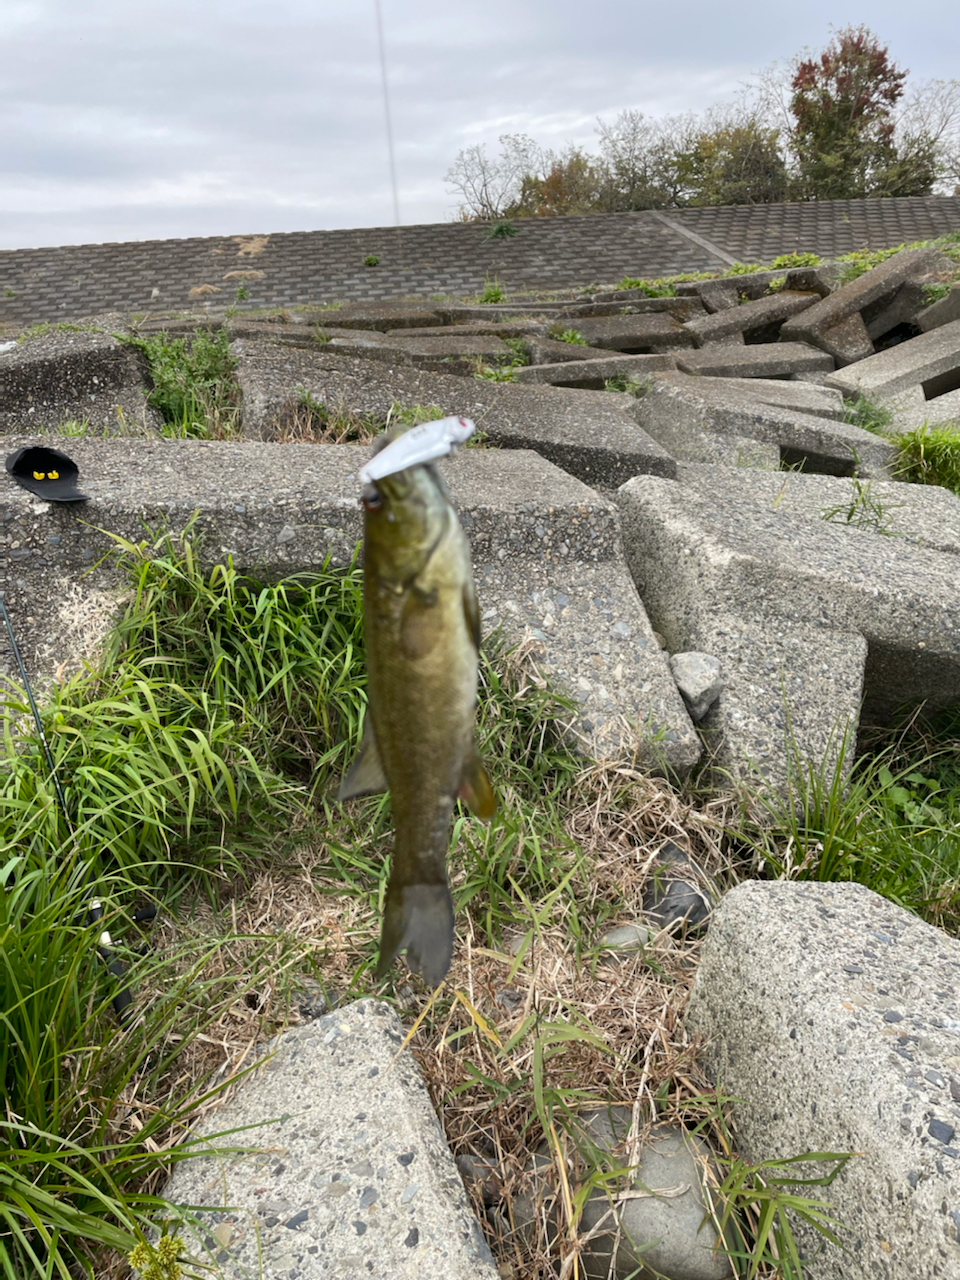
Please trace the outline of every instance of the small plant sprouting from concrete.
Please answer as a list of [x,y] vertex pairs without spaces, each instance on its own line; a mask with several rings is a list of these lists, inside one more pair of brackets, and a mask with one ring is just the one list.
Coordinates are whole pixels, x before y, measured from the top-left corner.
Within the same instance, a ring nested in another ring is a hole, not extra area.
[[819,266],[822,260],[818,254],[810,252],[794,252],[775,257],[770,264],[771,269],[784,270],[814,267]]
[[850,501],[822,511],[821,518],[828,522],[839,523],[891,537],[898,536],[897,532],[887,526],[890,511],[907,505],[902,503],[885,503],[873,492],[871,480],[864,482],[858,477],[852,477],[853,493]]
[[590,344],[583,337],[578,330],[571,328],[562,328],[558,325],[551,328],[550,335],[554,339],[568,344],[582,346],[587,346]]
[[604,390],[629,394],[637,398],[642,397],[649,389],[652,381],[651,377],[642,377],[636,376],[630,377],[623,373],[618,373],[605,380]]
[[379,256],[374,254],[367,254],[363,260],[363,265],[367,267],[373,267],[378,266],[381,260]]
[[166,332],[148,336],[123,336],[122,340],[139,350],[147,361],[153,388],[148,395],[148,403],[159,410],[164,420],[163,435],[181,438],[227,438],[235,434],[238,415],[239,393],[234,377],[235,361],[229,351],[230,334],[224,326],[212,334],[200,328],[192,336],[173,338]]
[[483,364],[482,359],[478,360],[474,376],[481,380],[508,382],[516,380],[515,370],[530,363],[529,353],[525,342],[520,338],[504,338],[502,340],[509,350],[509,355],[499,357],[492,365]]
[[485,231],[485,238],[494,240],[511,238],[519,234],[519,229],[510,221],[506,219],[501,219],[492,223]]
[[945,423],[931,425],[925,424],[896,438],[898,457],[896,468],[896,479],[913,483],[940,485],[960,497],[960,428],[955,424]]
[[862,394],[846,404],[842,421],[878,435],[885,435],[893,420],[893,411],[881,401]]
[[494,304],[504,302],[505,294],[499,283],[498,279],[495,275],[492,280],[488,275],[485,279],[485,285],[482,292],[477,299],[480,304]]
[[948,282],[926,284],[922,288],[922,294],[925,305],[930,306],[946,297],[949,293],[952,285]]

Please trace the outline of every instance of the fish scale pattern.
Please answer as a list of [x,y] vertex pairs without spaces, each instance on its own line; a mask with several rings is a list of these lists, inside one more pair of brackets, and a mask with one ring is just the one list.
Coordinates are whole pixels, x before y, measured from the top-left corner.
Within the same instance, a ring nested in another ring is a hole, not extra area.
[[[520,220],[514,238],[490,239],[484,224],[455,223],[256,235],[241,235],[0,251],[0,323],[13,326],[45,321],[69,320],[114,310],[146,315],[202,305],[217,310],[235,303],[245,309],[372,301],[411,296],[461,296],[479,293],[493,276],[509,292],[613,284],[625,275],[647,277],[721,269],[730,255],[742,261],[762,260],[799,249],[827,256],[867,246],[875,249],[960,229],[960,197],[925,198],[677,210],[668,211],[666,220],[645,211],[604,215]],[[236,291],[242,284],[247,296],[237,304]],[[363,265],[368,255],[380,259],[376,266]]]

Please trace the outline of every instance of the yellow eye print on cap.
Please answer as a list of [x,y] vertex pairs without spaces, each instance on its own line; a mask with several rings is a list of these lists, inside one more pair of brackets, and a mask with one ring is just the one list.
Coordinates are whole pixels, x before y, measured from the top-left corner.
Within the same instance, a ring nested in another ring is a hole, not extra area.
[[33,478],[37,480],[42,480],[46,478],[44,471],[33,471]]
[[55,480],[60,478],[60,474],[59,471],[53,470],[47,473],[47,478],[50,479]]

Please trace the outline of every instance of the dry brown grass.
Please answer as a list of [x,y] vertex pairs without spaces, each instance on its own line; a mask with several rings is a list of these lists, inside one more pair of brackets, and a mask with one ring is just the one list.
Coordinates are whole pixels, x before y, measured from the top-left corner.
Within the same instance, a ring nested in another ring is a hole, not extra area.
[[[571,896],[559,895],[545,916],[540,902],[516,902],[515,919],[499,940],[486,935],[480,918],[469,909],[458,914],[458,944],[451,972],[433,1002],[418,981],[396,969],[393,997],[408,1026],[426,1011],[411,1042],[454,1155],[488,1162],[495,1176],[466,1184],[504,1276],[568,1276],[583,1243],[562,1209],[560,1238],[552,1241],[545,1214],[537,1231],[513,1229],[513,1204],[531,1188],[534,1155],[546,1139],[549,1165],[537,1178],[573,1190],[592,1171],[570,1136],[570,1118],[581,1107],[617,1102],[634,1108],[637,1134],[669,1116],[701,1119],[710,1108],[693,1100],[712,1093],[696,1062],[697,1047],[684,1033],[682,1016],[696,967],[699,941],[660,933],[643,952],[614,958],[596,948],[597,936],[612,924],[639,918],[641,897],[658,850],[668,839],[689,850],[709,885],[730,874],[720,843],[724,805],[695,808],[665,783],[619,765],[594,765],[584,770],[569,790],[566,827],[583,854],[570,885],[579,918],[591,931],[577,938],[571,927]],[[310,976],[346,999],[373,993],[391,999],[389,987],[376,989],[369,967],[380,926],[367,896],[333,878],[324,838],[314,836],[283,867],[263,865],[216,909],[200,903],[189,917],[162,925],[158,945],[224,943],[211,952],[202,978],[235,985],[236,997],[183,1055],[179,1071],[221,1080],[249,1063],[255,1045],[300,1020],[295,992]],[[454,889],[465,877],[461,858],[453,854]]]

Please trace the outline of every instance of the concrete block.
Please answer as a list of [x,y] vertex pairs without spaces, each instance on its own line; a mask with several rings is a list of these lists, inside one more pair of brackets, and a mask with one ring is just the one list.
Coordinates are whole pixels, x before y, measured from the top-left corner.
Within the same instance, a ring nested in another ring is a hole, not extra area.
[[422,302],[388,302],[350,304],[313,311],[306,309],[300,313],[303,322],[309,324],[331,325],[339,328],[376,330],[384,333],[397,329],[430,327],[444,323],[444,316],[439,308],[427,306]]
[[[230,555],[239,570],[274,578],[319,570],[328,554],[336,565],[348,563],[361,536],[358,470],[369,454],[368,447],[167,440],[138,441],[82,439],[70,442],[84,491],[92,499],[79,508],[42,503],[7,478],[0,496],[0,527],[8,564],[5,596],[30,673],[39,677],[77,664],[75,638],[64,622],[66,606],[82,614],[78,599],[104,601],[102,627],[109,625],[116,579],[109,564],[87,573],[113,545],[103,530],[139,542],[146,527],[182,530],[194,515],[208,561]],[[442,464],[470,541],[485,635],[501,625],[508,644],[534,638],[540,663],[579,703],[572,734],[595,756],[643,759],[647,765],[685,773],[699,756],[698,740],[623,560],[614,505],[534,453],[484,449],[466,451]]]
[[602,357],[606,353],[598,347],[565,342],[547,337],[532,337],[525,340],[526,351],[531,364],[538,365],[573,362],[580,362]]
[[814,292],[825,298],[837,287],[842,264],[834,262],[823,262],[816,267],[794,268],[787,272],[785,283],[786,289]]
[[148,385],[146,367],[138,352],[105,333],[55,330],[47,334],[24,339],[0,353],[0,433],[55,431],[62,422],[85,420],[94,431],[150,434],[158,431],[163,422],[158,412],[146,404]]
[[935,426],[960,422],[960,389],[929,400],[903,407],[896,411],[889,431],[902,433],[926,425]]
[[587,483],[611,489],[632,475],[651,470],[663,475],[674,475],[676,461],[640,427],[632,416],[637,403],[632,397],[613,393],[494,383],[349,357],[324,347],[320,352],[290,351],[278,362],[275,347],[243,342],[231,346],[239,361],[237,373],[243,396],[243,431],[252,438],[272,438],[276,427],[304,389],[322,403],[385,419],[391,405],[435,405],[445,413],[470,416],[485,430],[491,443],[507,449],[533,449]]
[[926,399],[960,387],[960,320],[956,320],[882,351],[852,366],[836,371],[826,381],[826,385],[837,388],[846,396],[866,395],[883,399],[889,399],[918,386],[923,388]]
[[944,297],[920,312],[917,317],[918,326],[924,333],[960,319],[960,280],[952,285],[949,293]]
[[449,324],[431,327],[389,330],[387,337],[424,338],[471,337],[479,336],[520,337],[546,337],[548,332],[548,324],[542,320],[525,320],[518,319],[499,322],[482,322],[458,324]]
[[686,327],[693,333],[699,344],[704,345],[713,340],[737,334],[742,334],[773,325],[801,312],[815,303],[819,295],[812,293],[798,293],[784,290],[777,293],[705,316],[688,321]]
[[576,327],[586,341],[593,346],[617,350],[637,351],[681,348],[693,345],[693,336],[681,323],[668,314],[655,314],[615,316],[578,321]]
[[839,1234],[846,1253],[825,1243],[811,1230],[798,1231],[805,1276],[814,1280],[948,1280],[960,1274],[960,1008],[957,979],[960,970],[960,942],[859,885],[747,881],[727,893],[715,911],[702,951],[686,1020],[687,1031],[706,1040],[703,1062],[724,1093],[733,1097],[737,1143],[748,1161],[783,1158],[814,1150],[856,1153],[831,1186],[816,1189],[843,1227]]
[[767,344],[754,344],[741,349],[716,349],[677,352],[678,367],[685,372],[716,377],[783,377],[800,372],[832,371],[835,362],[829,355],[804,343],[794,342],[779,342]]
[[516,381],[525,385],[538,384],[580,387],[588,389],[603,389],[604,381],[617,375],[622,375],[628,378],[646,378],[650,373],[676,370],[676,358],[668,354],[651,354],[629,355],[618,354],[604,356],[583,361],[570,361],[521,367],[514,370]]
[[[883,496],[869,489],[867,502],[854,482],[811,475],[795,478],[823,488],[817,513],[791,508],[784,496],[793,491],[794,476],[680,464],[680,483],[638,476],[618,492],[625,551],[647,613],[671,652],[700,650],[717,656],[729,683],[702,723],[716,737],[718,768],[739,777],[758,769],[773,787],[784,788],[794,751],[803,760],[835,760],[839,734],[857,727],[862,690],[872,719],[884,719],[899,705],[927,698],[933,707],[960,702],[960,561],[947,536],[923,516],[924,498],[911,499],[916,509],[901,514],[921,531],[911,540],[886,536]],[[960,502],[948,494],[938,509],[960,535]]]
[[881,300],[863,309],[862,317],[871,341],[876,341],[902,324],[915,322],[918,315],[926,306],[924,288],[930,281],[929,277],[920,276],[905,281],[891,298]]
[[[636,402],[639,425],[676,458],[686,461],[725,462],[736,465],[758,465],[720,454],[707,436],[736,438],[738,451],[748,439],[767,448],[763,468],[778,466],[781,460],[803,460],[808,469],[837,474],[851,474],[855,467],[867,471],[884,470],[894,458],[894,448],[882,439],[850,424],[766,402],[739,388],[729,389],[725,380],[690,377],[680,372],[656,375],[644,396]],[[788,398],[796,384],[782,384]]]
[[699,295],[706,313],[715,314],[729,310],[738,306],[740,300],[735,286],[728,280],[705,281],[700,287]]
[[296,1275],[303,1280],[351,1280],[370,1275],[438,1280],[497,1280],[498,1272],[474,1215],[411,1052],[400,1048],[405,1030],[390,1006],[367,998],[285,1033],[263,1048],[257,1069],[240,1083],[231,1099],[200,1121],[195,1136],[219,1146],[212,1134],[242,1125],[245,1131],[221,1140],[254,1148],[247,1154],[222,1157],[210,1154],[179,1163],[163,1194],[175,1203],[200,1208],[196,1227],[186,1214],[176,1228],[200,1261],[215,1264],[214,1275],[225,1280]]
[[875,350],[869,333],[860,313],[855,312],[828,328],[825,328],[811,336],[810,341],[833,357],[838,367],[843,367],[869,357]]
[[840,419],[845,415],[845,405],[841,393],[835,389],[822,387],[813,383],[757,378],[750,379],[726,378],[723,384],[724,390],[747,396],[753,400],[759,399],[765,403],[798,412],[808,413],[820,417]]
[[850,282],[840,287],[800,315],[788,320],[783,327],[783,339],[788,340],[802,340],[816,342],[818,335],[822,335],[855,313],[860,313],[872,304],[891,298],[909,278],[925,275],[941,266],[943,259],[939,249],[932,247],[901,252]]

